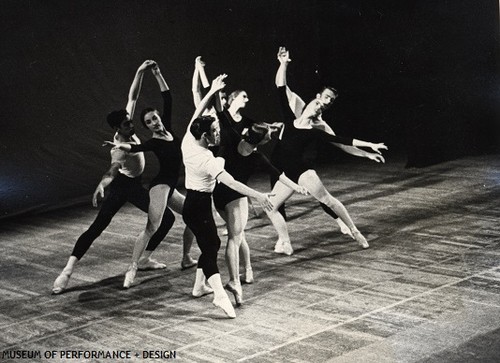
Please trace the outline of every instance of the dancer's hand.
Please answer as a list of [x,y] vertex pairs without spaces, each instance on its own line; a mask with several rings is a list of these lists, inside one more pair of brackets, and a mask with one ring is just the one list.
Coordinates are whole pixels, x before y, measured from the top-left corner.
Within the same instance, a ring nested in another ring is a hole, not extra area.
[[104,189],[102,185],[100,184],[99,184],[96,189],[93,195],[92,202],[93,206],[96,207],[98,206],[98,196],[100,196],[102,200],[103,197],[104,199]]
[[157,63],[155,62],[151,67],[151,71],[154,76],[160,75],[161,73],[160,69]]
[[291,60],[289,56],[289,51],[284,47],[279,47],[278,53],[277,56],[278,61],[283,64],[283,63],[287,63],[291,62]]
[[304,195],[308,195],[309,194],[308,190],[305,187],[298,185],[297,186],[295,189],[295,191],[299,193]]
[[221,74],[212,81],[211,92],[215,93],[223,89],[225,86],[226,85],[224,81],[227,76],[227,74]]
[[205,67],[205,62],[203,61],[201,56],[197,56],[195,60],[195,67],[197,68],[201,67]]
[[259,193],[259,196],[257,197],[256,198],[259,203],[264,210],[267,211],[271,211],[274,207],[270,199],[271,196],[274,196],[271,194],[267,194]]
[[378,143],[376,144],[371,142],[369,147],[374,151],[379,154],[381,154],[381,153],[380,149],[384,150],[388,150],[388,147],[383,143]]
[[118,144],[111,141],[104,141],[102,145],[103,147],[106,146],[117,147],[118,145]]
[[138,71],[144,72],[146,70],[155,66],[156,64],[156,62],[152,60],[146,60],[139,66]]
[[384,158],[381,154],[373,153],[368,153],[367,158],[374,161],[379,162],[385,163],[385,159]]

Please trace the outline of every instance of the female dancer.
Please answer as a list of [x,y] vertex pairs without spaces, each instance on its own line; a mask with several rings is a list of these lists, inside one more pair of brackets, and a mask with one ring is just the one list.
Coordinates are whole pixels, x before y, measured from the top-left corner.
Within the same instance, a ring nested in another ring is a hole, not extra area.
[[[368,248],[369,244],[356,227],[343,204],[331,195],[326,189],[311,165],[302,158],[305,148],[312,143],[319,140],[357,147],[365,147],[370,148],[379,154],[367,153],[366,157],[377,159],[376,155],[380,154],[380,149],[388,149],[383,143],[376,144],[359,140],[340,137],[336,136],[331,129],[322,118],[322,112],[331,105],[336,96],[336,90],[326,87],[317,97],[304,107],[300,114],[295,114],[291,111],[287,94],[286,71],[290,60],[288,51],[284,48],[280,48],[278,55],[280,65],[276,77],[276,83],[285,120],[285,127],[281,136],[281,140],[277,145],[273,154],[273,164],[285,172],[288,177],[307,189],[312,196],[332,210],[346,224],[355,240],[364,248]],[[273,196],[272,200],[276,209],[292,195],[294,190],[277,182],[272,192]],[[293,251],[287,229],[277,229],[280,236],[275,247],[276,252],[291,255]],[[272,210],[274,220],[284,219],[282,215]],[[357,148],[361,152],[365,152]]]
[[[139,260],[143,254],[146,246],[157,246],[167,234],[176,219],[168,206],[169,201],[180,212],[184,203],[184,197],[175,189],[178,181],[182,159],[179,140],[172,131],[171,118],[171,112],[172,100],[169,88],[161,73],[159,68],[156,64],[152,69],[152,71],[160,87],[164,103],[163,120],[160,116],[158,111],[152,108],[145,108],[141,114],[141,123],[154,134],[151,139],[140,145],[134,145],[111,142],[105,142],[105,145],[111,145],[128,152],[134,153],[146,151],[153,151],[159,160],[160,166],[159,174],[150,182],[150,203],[148,211],[148,221],[145,229],[138,237],[135,244],[131,264],[126,274],[123,286],[128,289],[134,281],[138,267]],[[183,259],[182,267],[193,266],[197,263],[188,256]]]
[[[264,166],[264,170],[292,189],[303,194],[307,194],[305,188],[299,186],[273,167],[265,156],[256,151],[256,146],[270,140],[273,127],[263,123],[259,124],[242,115],[241,111],[249,100],[245,91],[239,90],[230,94],[228,100],[229,108],[217,113],[221,130],[221,141],[218,155],[226,160],[225,168],[238,181],[247,184],[252,174],[254,174],[259,166]],[[225,287],[234,295],[237,306],[243,302],[239,271],[239,247],[244,246],[245,269],[245,279],[249,279],[253,274],[250,263],[250,253],[244,232],[248,219],[248,201],[247,197],[229,188],[223,184],[217,184],[213,193],[215,206],[218,212],[226,222],[228,230],[228,242],[226,248],[226,260],[228,267],[230,279]]]
[[[143,211],[147,213],[149,202],[148,191],[142,186],[141,179],[145,164],[144,155],[140,153],[132,154],[115,149],[111,151],[111,166],[103,176],[93,195],[92,202],[95,208],[98,204],[98,197],[103,197],[105,189],[108,189],[108,196],[103,202],[99,212],[95,220],[91,225],[77,240],[65,267],[54,282],[52,292],[57,295],[65,290],[76,265],[82,258],[93,243],[107,227],[118,210],[128,201]],[[135,134],[135,129],[132,121],[135,111],[136,104],[141,88],[144,72],[155,64],[153,60],[146,60],[137,70],[129,91],[128,101],[125,109],[113,111],[107,116],[107,123],[115,130],[114,141],[124,143],[140,144],[140,140]],[[165,265],[149,258],[154,247],[150,249],[148,256],[140,261],[139,268],[151,269],[164,268]]]
[[[197,297],[214,292],[213,304],[221,308],[229,317],[234,318],[236,315],[223,286],[217,265],[217,253],[220,247],[220,240],[217,234],[217,229],[213,219],[211,195],[217,180],[244,195],[256,198],[264,209],[271,209],[272,205],[265,195],[254,190],[235,180],[224,168],[224,159],[213,156],[212,152],[207,149],[210,144],[217,145],[220,141],[218,126],[213,117],[209,116],[200,116],[213,96],[225,86],[224,80],[227,75],[221,75],[213,81],[211,89],[201,102],[192,119],[182,143],[183,160],[185,165],[185,178],[187,193],[183,214],[184,220],[194,233],[202,253],[200,257],[192,294]],[[217,100],[217,106],[220,111],[220,104]],[[205,280],[208,280],[210,287],[206,285]]]

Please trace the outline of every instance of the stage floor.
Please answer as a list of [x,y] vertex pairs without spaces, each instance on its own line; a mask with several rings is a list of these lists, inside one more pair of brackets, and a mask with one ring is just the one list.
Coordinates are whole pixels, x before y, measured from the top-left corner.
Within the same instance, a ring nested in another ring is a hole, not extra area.
[[[266,217],[251,216],[246,234],[252,253],[255,283],[243,286],[245,304],[236,310],[237,319],[229,319],[211,304],[212,296],[193,299],[191,293],[195,270],[180,270],[182,223],[179,215],[172,230],[154,256],[168,265],[167,270],[138,272],[137,285],[128,290],[122,289],[123,276],[129,263],[135,238],[145,225],[145,215],[131,206],[123,208],[77,266],[66,292],[60,295],[51,295],[52,283],[63,268],[77,238],[93,221],[97,211],[90,206],[67,209],[27,218],[2,221],[0,235],[0,361],[19,361],[12,354],[40,354],[41,358],[27,358],[22,361],[113,361],[107,358],[85,359],[85,354],[104,352],[130,351],[131,359],[118,358],[114,361],[146,362],[153,361],[148,351],[175,352],[175,359],[190,362],[499,362],[500,353],[500,156],[491,156],[465,158],[422,169],[404,169],[404,162],[391,161],[383,165],[353,158],[352,162],[321,167],[318,171],[329,190],[345,204],[358,227],[370,242],[371,248],[362,251],[352,240],[341,234],[332,219],[309,197],[294,195],[288,204],[289,228],[295,252],[291,257],[272,252],[277,235]],[[224,284],[227,279],[224,257],[225,237],[221,236],[223,244],[218,257]],[[251,185],[261,190],[268,190],[265,178],[257,178]],[[72,359],[66,358],[69,350],[75,352]],[[193,255],[199,254],[195,245]]]

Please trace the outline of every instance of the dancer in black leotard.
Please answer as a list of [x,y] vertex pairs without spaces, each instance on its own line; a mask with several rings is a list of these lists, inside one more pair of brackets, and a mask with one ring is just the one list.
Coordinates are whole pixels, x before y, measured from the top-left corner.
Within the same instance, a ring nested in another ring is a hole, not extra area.
[[[103,176],[93,195],[92,202],[94,207],[98,207],[98,199],[104,197],[105,188],[108,193],[95,220],[87,230],[79,237],[63,270],[53,283],[53,294],[59,294],[65,290],[76,265],[85,254],[92,244],[108,226],[114,216],[127,201],[131,203],[142,211],[147,212],[149,203],[149,195],[147,190],[142,186],[141,179],[145,164],[143,153],[129,154],[119,150],[111,150],[111,166]],[[114,111],[108,115],[107,122],[115,131],[114,139],[118,142],[136,144],[140,144],[140,140],[135,134],[133,120],[136,104],[140,91],[144,72],[155,64],[152,60],[146,60],[137,70],[129,92],[127,105],[125,109]],[[140,267],[151,268],[161,268],[166,266],[152,259],[148,258],[141,259]],[[154,249],[150,248],[149,256]]]
[[[218,156],[224,158],[226,170],[238,181],[247,184],[251,176],[261,164],[265,166],[264,170],[273,175],[294,190],[307,194],[306,190],[293,182],[271,165],[267,158],[255,150],[257,144],[262,142],[268,134],[267,130],[271,127],[264,124],[258,124],[243,116],[239,112],[247,102],[248,98],[245,91],[235,91],[228,98],[229,109],[217,113],[221,130],[221,141]],[[230,280],[225,287],[234,294],[237,306],[243,302],[239,271],[239,251],[242,244],[248,246],[244,232],[248,219],[248,201],[247,197],[220,183],[218,183],[213,193],[215,206],[218,212],[226,222],[228,230],[228,242],[226,248],[226,260],[228,267]],[[248,248],[246,265],[245,278],[249,277],[252,273],[250,261],[250,253]],[[247,152],[240,147],[245,144],[254,146]],[[259,126],[266,129],[261,139],[258,132]],[[242,134],[246,131],[246,142],[242,144]],[[233,115],[237,116],[238,122],[233,119]],[[270,139],[268,135],[266,142]]]
[[[157,65],[151,69],[159,84],[162,94],[164,106],[163,119],[154,108],[145,108],[141,114],[141,120],[144,126],[153,132],[153,138],[140,145],[133,145],[110,142],[104,143],[132,153],[150,151],[154,152],[159,161],[160,170],[155,178],[150,183],[150,201],[147,224],[145,230],[141,233],[136,241],[132,258],[132,263],[125,276],[124,287],[127,288],[131,286],[135,278],[139,260],[146,246],[157,246],[167,234],[174,222],[175,218],[167,203],[174,199],[178,212],[182,212],[184,197],[175,189],[178,181],[180,169],[182,165],[182,157],[180,147],[180,141],[172,131],[171,118],[172,99],[169,88],[162,75]],[[192,260],[188,262],[193,266],[197,263]]]
[[[273,156],[273,164],[285,172],[288,177],[307,189],[309,193],[339,216],[347,226],[358,243],[364,248],[369,248],[368,243],[362,234],[357,229],[342,203],[330,195],[315,172],[311,163],[303,159],[304,150],[312,143],[318,141],[330,142],[358,147],[365,147],[370,148],[379,154],[381,149],[388,149],[383,143],[376,144],[355,139],[343,138],[335,135],[331,129],[322,118],[322,112],[332,103],[336,96],[334,89],[327,88],[306,106],[298,116],[291,111],[287,95],[286,72],[290,60],[288,51],[284,48],[280,48],[278,55],[280,65],[276,77],[276,84],[278,88],[281,106],[284,113],[285,128]],[[273,203],[276,209],[293,194],[293,190],[278,182],[273,189]],[[292,254],[293,252],[287,230],[279,230],[280,235],[275,247],[276,252],[288,254]],[[284,217],[274,215],[277,220]]]

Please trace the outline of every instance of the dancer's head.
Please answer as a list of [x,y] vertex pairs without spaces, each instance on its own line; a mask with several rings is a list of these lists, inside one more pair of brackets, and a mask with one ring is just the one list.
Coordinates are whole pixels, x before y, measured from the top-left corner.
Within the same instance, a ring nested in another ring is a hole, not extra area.
[[238,109],[245,108],[246,104],[249,100],[247,93],[243,90],[237,90],[232,92],[229,96],[227,100],[228,105],[233,108]]
[[112,128],[117,132],[122,135],[126,137],[132,136],[135,132],[134,126],[132,121],[128,113],[124,108],[120,110],[112,111],[107,116],[107,122],[111,128]]
[[241,155],[246,156],[252,153],[258,145],[262,145],[268,142],[271,138],[271,128],[267,125],[263,123],[255,123],[242,135],[242,139],[238,146],[238,151]]
[[321,92],[317,93],[316,97],[307,104],[304,109],[303,114],[302,112],[303,117],[308,118],[314,120],[320,118],[322,112],[330,107],[333,102],[338,96],[338,92],[334,88],[330,87],[324,87]]
[[161,132],[165,129],[158,111],[153,108],[149,107],[147,108],[146,108],[141,112],[140,119],[144,127],[148,128],[150,131],[155,132]]
[[207,145],[220,145],[220,130],[218,122],[213,117],[209,116],[200,116],[193,121],[190,127],[190,133],[194,136],[196,140],[204,140]]

